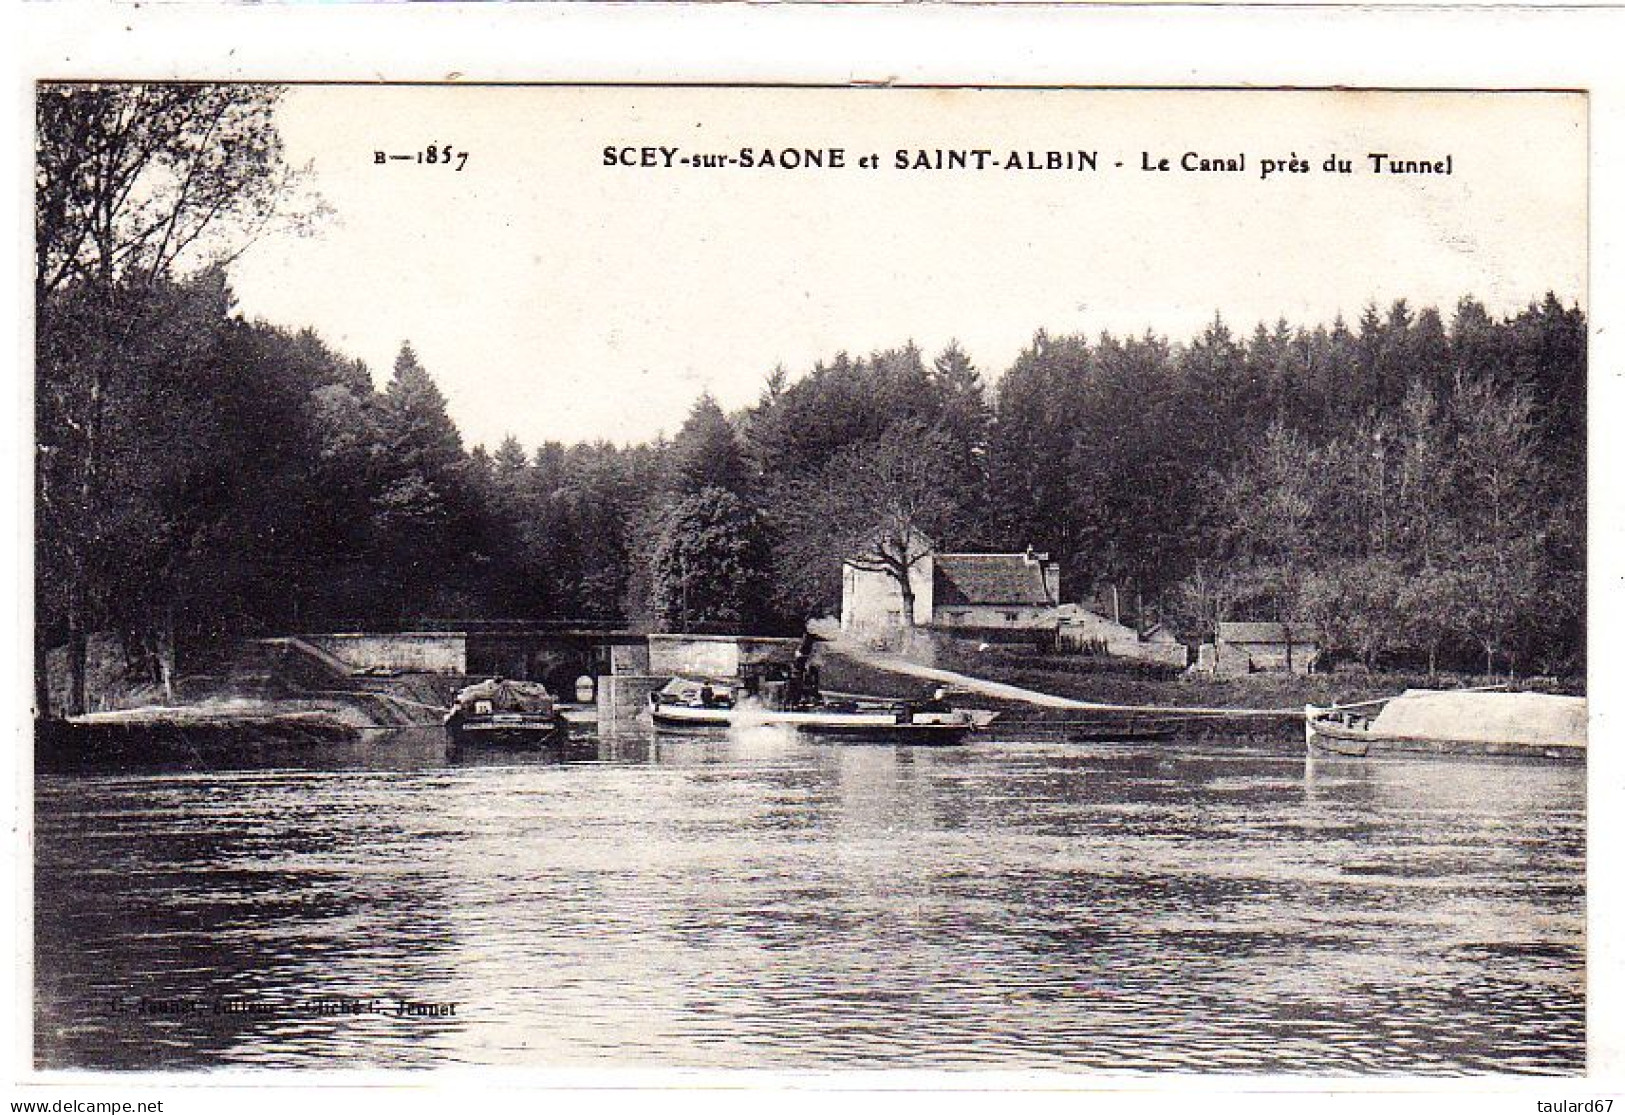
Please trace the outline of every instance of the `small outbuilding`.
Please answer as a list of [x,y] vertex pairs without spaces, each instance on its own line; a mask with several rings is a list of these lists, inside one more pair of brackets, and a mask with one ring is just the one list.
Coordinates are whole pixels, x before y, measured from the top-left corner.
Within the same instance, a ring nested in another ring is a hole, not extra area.
[[1187,665],[1187,649],[1165,628],[1158,623],[1144,631],[1112,620],[1080,605],[1065,604],[1057,608],[1057,649],[1069,653],[1102,653],[1117,657],[1180,667]]
[[1277,672],[1308,673],[1319,656],[1321,639],[1318,630],[1311,625],[1290,625],[1278,622],[1222,622],[1218,624],[1216,649],[1214,655],[1214,672],[1219,675],[1234,676],[1260,672]]

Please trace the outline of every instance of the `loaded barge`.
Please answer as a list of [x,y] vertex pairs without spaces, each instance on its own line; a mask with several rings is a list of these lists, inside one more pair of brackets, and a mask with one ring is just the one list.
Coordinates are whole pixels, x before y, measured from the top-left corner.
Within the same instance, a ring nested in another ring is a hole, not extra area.
[[1366,714],[1372,702],[1357,706],[1305,706],[1305,742],[1310,755],[1347,758],[1456,755],[1506,757],[1580,762],[1585,759],[1587,739],[1587,704],[1585,698],[1542,694],[1459,690],[1451,691],[1413,689],[1384,701],[1375,716]]
[[453,751],[482,748],[530,749],[561,743],[568,737],[568,725],[550,693],[539,683],[516,681],[498,677],[466,687],[457,694],[453,706],[444,719],[448,747]]

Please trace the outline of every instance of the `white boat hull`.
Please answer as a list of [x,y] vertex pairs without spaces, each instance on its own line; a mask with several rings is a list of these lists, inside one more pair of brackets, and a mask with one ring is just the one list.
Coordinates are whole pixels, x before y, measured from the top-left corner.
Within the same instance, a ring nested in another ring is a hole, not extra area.
[[1305,740],[1309,755],[1332,758],[1361,758],[1386,756],[1413,757],[1463,756],[1468,757],[1519,758],[1574,762],[1584,762],[1586,751],[1584,742],[1562,743],[1463,738],[1432,738],[1391,733],[1342,722],[1336,709],[1305,705]]
[[971,717],[965,712],[953,710],[939,712],[888,708],[860,709],[849,712],[817,709],[775,710],[747,706],[727,707],[660,703],[652,706],[651,714],[656,726],[684,728],[723,728],[765,726],[783,726],[814,735],[845,736],[922,743],[958,743],[975,727]]

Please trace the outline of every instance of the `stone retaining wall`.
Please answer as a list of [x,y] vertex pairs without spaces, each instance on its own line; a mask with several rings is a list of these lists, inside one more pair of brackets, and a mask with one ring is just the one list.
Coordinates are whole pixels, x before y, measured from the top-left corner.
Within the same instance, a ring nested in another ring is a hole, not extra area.
[[461,675],[467,673],[467,635],[459,632],[407,632],[387,634],[359,633],[315,634],[301,636],[305,641],[332,655],[356,671],[369,670]]

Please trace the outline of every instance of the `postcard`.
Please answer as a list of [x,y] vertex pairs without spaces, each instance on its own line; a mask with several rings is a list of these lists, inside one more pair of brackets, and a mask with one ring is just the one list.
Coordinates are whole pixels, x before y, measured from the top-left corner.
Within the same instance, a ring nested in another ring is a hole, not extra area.
[[1274,1077],[1346,1084],[1581,1077],[1587,1071],[1588,95],[1572,91],[103,81],[42,80],[34,91],[33,477],[32,1070],[51,1074],[341,1070],[940,1074],[946,1081]]

